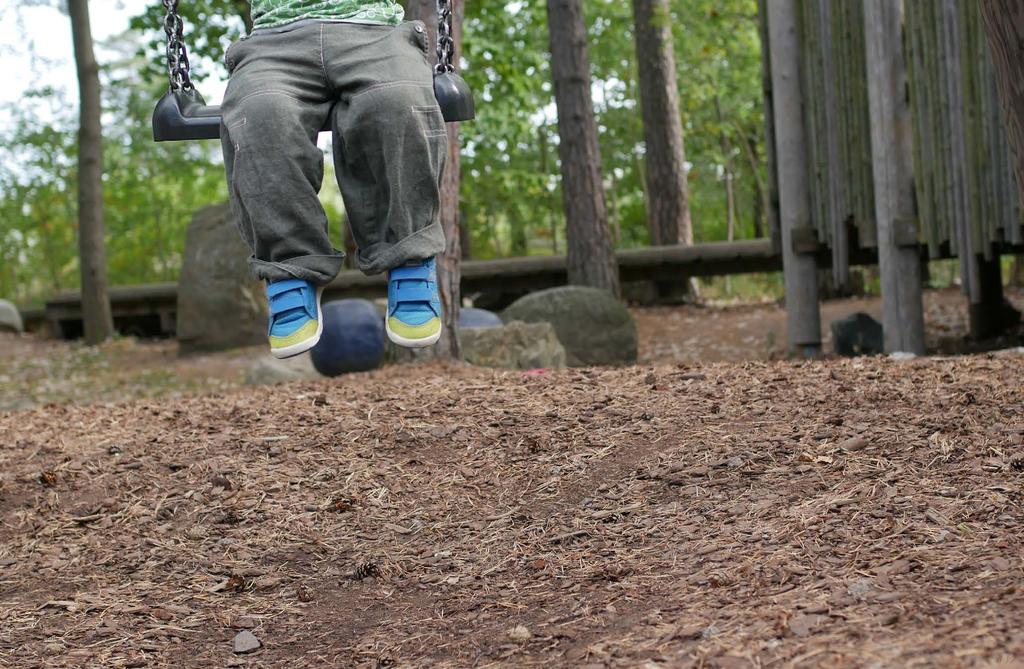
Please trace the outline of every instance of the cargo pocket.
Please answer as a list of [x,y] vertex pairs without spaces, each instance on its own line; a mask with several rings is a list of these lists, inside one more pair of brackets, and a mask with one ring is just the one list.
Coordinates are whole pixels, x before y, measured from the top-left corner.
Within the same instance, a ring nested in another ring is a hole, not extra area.
[[411,107],[420,131],[426,139],[430,162],[436,173],[440,173],[447,155],[447,147],[448,137],[446,125],[440,107],[435,105],[415,105]]

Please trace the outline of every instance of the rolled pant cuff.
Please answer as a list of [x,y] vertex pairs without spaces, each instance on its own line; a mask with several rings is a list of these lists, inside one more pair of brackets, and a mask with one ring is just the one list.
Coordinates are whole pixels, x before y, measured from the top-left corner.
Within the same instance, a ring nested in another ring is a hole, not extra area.
[[329,284],[341,270],[345,254],[339,252],[331,255],[311,255],[295,257],[283,262],[271,262],[258,259],[253,256],[249,257],[249,264],[252,275],[258,279],[270,282],[289,279],[300,279],[308,281],[317,286]]
[[368,249],[361,249],[357,256],[360,270],[367,275],[379,274],[399,266],[409,261],[426,259],[442,253],[445,248],[445,238],[441,225],[438,221],[411,234],[398,242],[391,244],[378,244]]

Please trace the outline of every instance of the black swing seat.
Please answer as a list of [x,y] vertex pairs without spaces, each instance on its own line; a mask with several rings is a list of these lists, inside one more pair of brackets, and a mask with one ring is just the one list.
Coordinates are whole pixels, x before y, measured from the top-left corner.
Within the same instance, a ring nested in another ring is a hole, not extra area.
[[[160,98],[154,110],[152,120],[154,141],[165,141],[219,139],[221,122],[220,107],[207,105],[197,90],[186,90],[170,91]],[[444,72],[434,76],[434,92],[446,122],[468,121],[475,117],[475,107],[472,93],[464,79],[456,72]],[[331,131],[329,120],[322,131]]]

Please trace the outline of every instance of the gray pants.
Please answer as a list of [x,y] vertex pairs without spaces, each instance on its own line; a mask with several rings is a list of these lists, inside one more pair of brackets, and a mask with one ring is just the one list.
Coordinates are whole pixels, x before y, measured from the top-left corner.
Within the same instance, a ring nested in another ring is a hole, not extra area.
[[318,196],[323,177],[323,154],[316,144],[318,133],[328,121],[333,127],[334,164],[354,238],[359,268],[367,274],[380,273],[408,261],[433,256],[444,250],[444,239],[438,218],[440,182],[447,154],[446,128],[432,89],[432,70],[427,59],[428,41],[421,21],[392,26],[321,22],[303,23],[272,31],[261,31],[232,45],[225,56],[231,75],[222,108],[221,137],[233,214],[243,236],[254,252],[249,262],[255,277],[271,281],[298,277],[320,285],[330,282],[340,270],[344,253],[332,247],[328,237],[326,216]]

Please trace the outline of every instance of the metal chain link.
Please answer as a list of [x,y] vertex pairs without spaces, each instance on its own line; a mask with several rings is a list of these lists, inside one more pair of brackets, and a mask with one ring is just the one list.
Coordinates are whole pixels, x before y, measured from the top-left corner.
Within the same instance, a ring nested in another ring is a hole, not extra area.
[[438,74],[455,72],[453,61],[455,56],[455,43],[452,34],[453,17],[451,0],[437,0],[437,15],[438,19],[437,42],[437,62],[434,72]]
[[162,0],[167,12],[164,21],[164,28],[167,38],[167,59],[170,87],[172,91],[192,91],[194,87],[190,79],[190,67],[186,48],[183,39],[183,22],[177,11],[179,0]]
[[[172,91],[192,91],[194,87],[190,79],[190,67],[186,48],[183,39],[183,22],[177,11],[179,0],[161,0],[167,12],[164,21],[164,28],[167,38],[167,60],[170,87]],[[437,74],[454,72],[455,43],[452,34],[452,25],[453,17],[451,0],[437,0],[438,29],[437,34],[437,64],[434,69]]]

